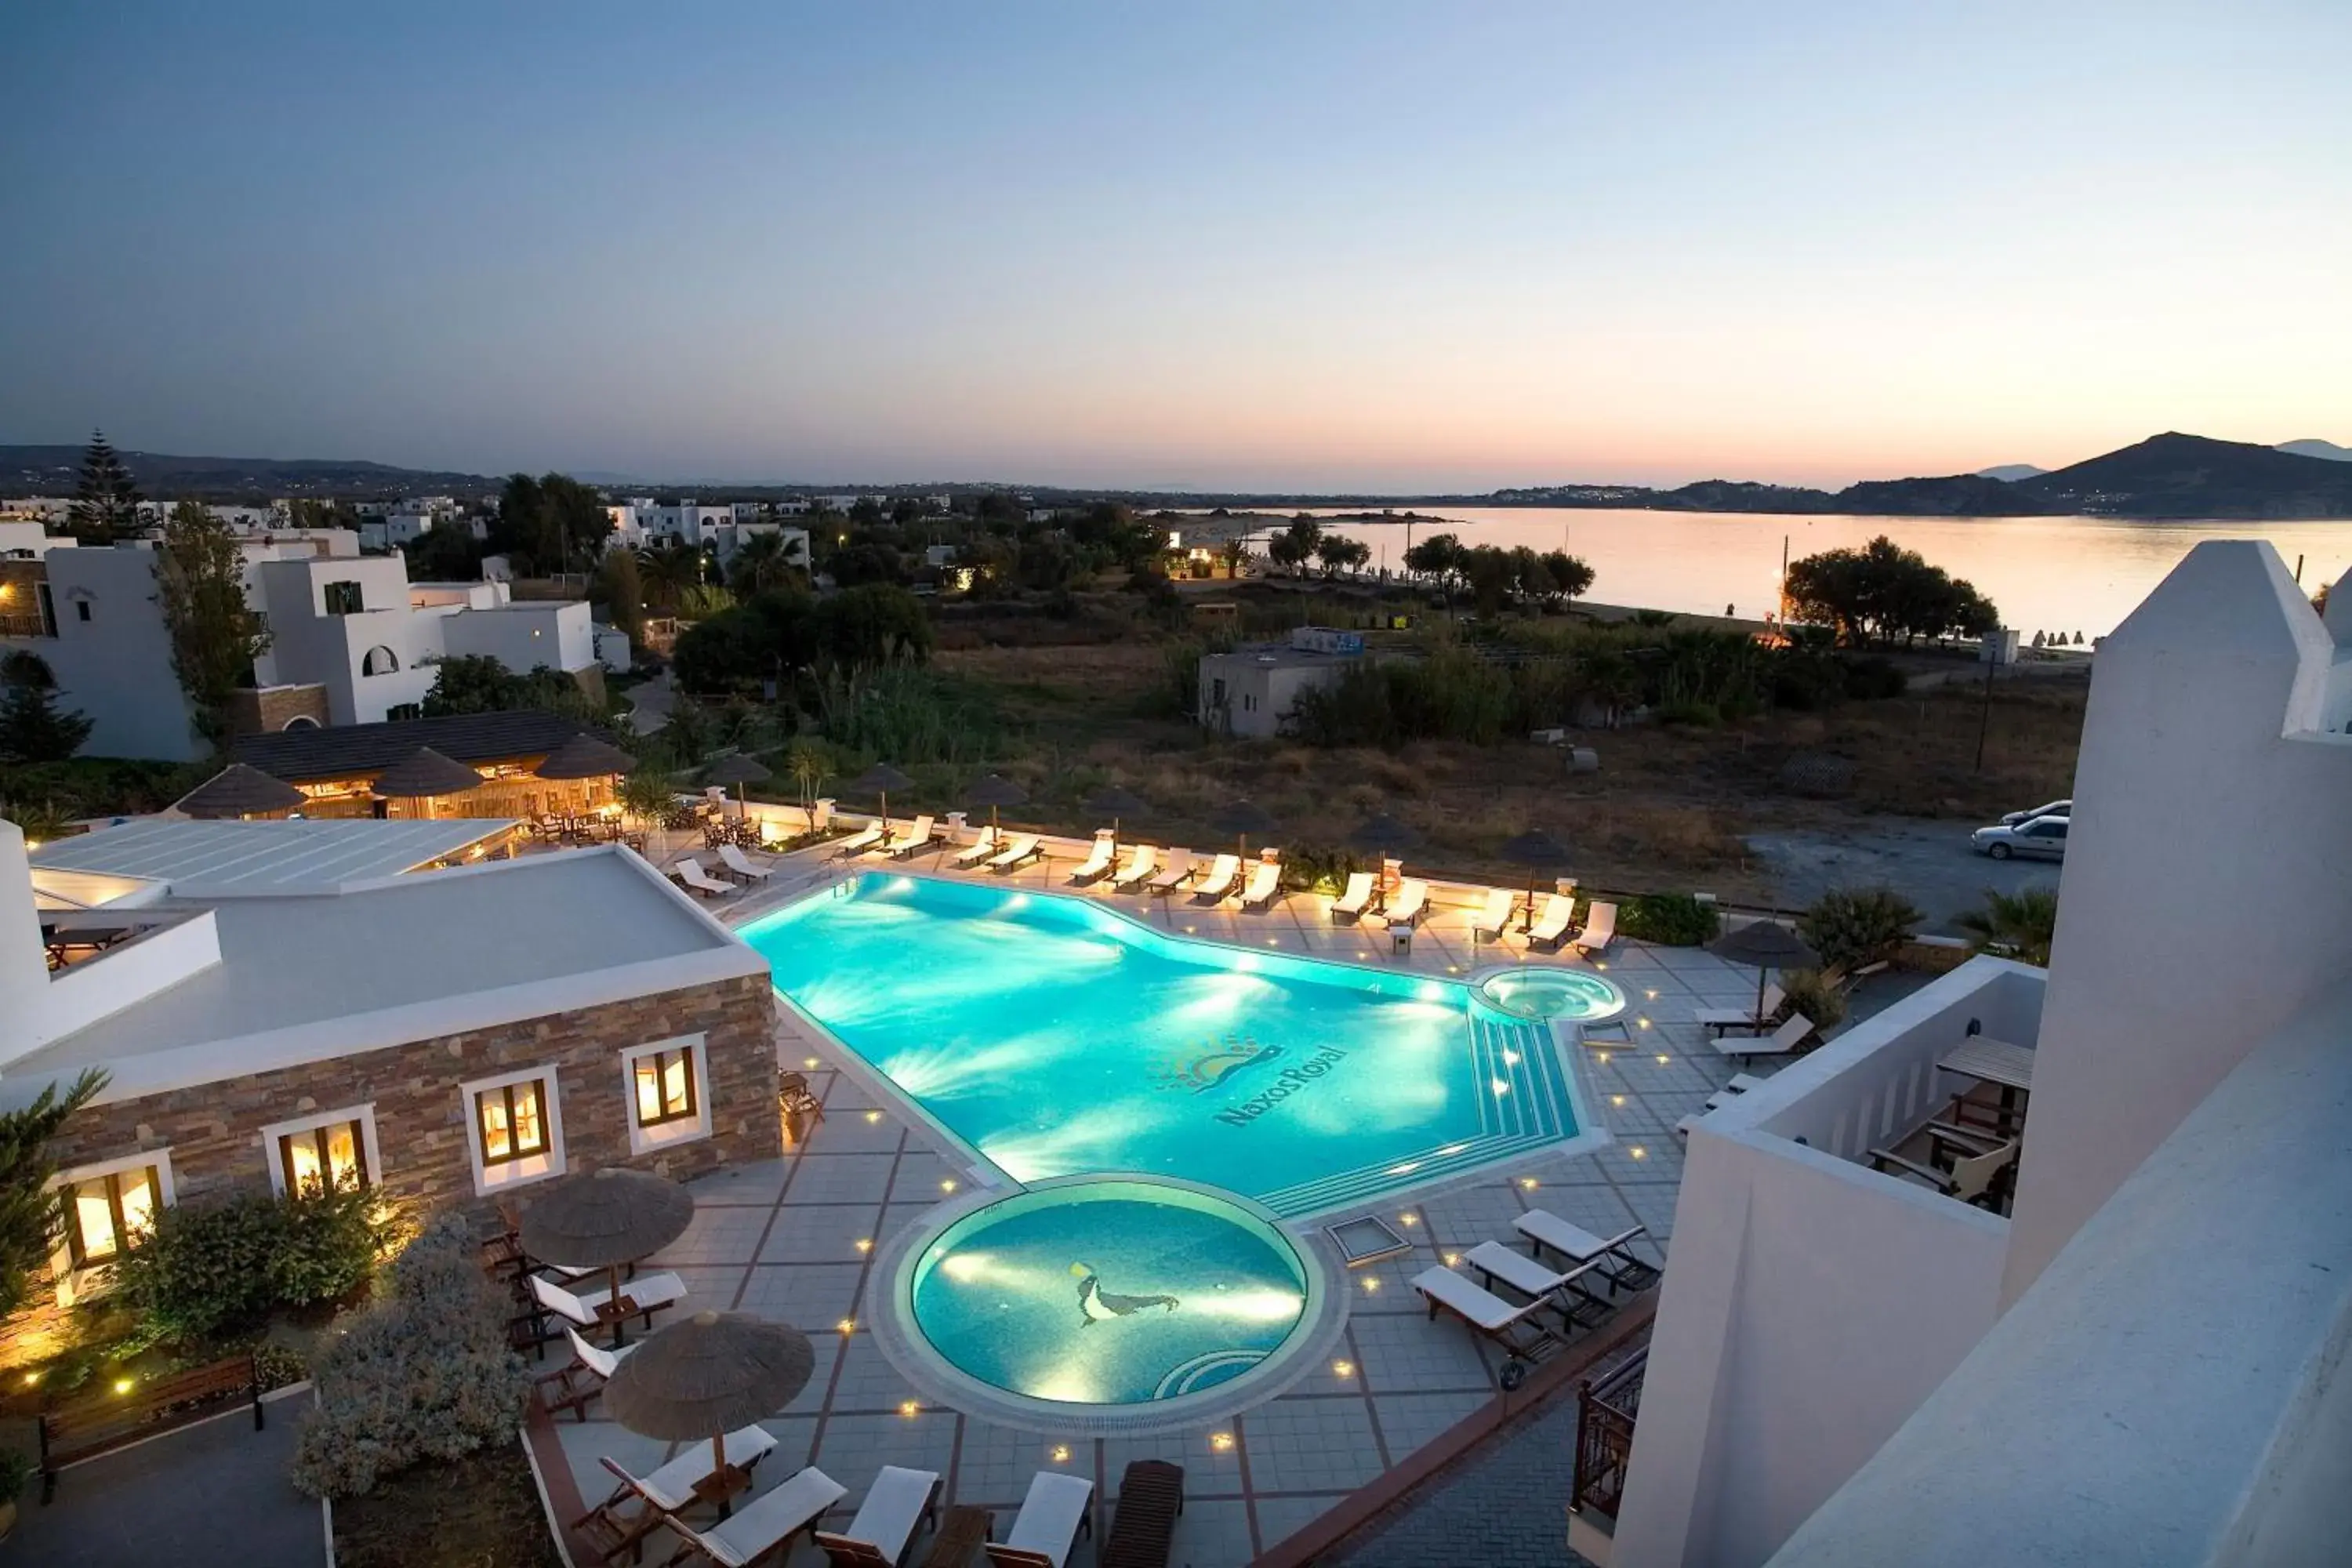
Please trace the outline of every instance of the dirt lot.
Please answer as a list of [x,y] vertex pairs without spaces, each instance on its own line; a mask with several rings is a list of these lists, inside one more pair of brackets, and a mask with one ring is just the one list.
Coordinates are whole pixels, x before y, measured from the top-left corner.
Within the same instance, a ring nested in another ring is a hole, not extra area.
[[1830,881],[1892,877],[1939,919],[2004,879],[1965,849],[1967,828],[2069,789],[2087,682],[2074,678],[2003,683],[1993,697],[1983,771],[1973,766],[1983,694],[1969,684],[1814,714],[1781,713],[1711,730],[1643,724],[1572,735],[1601,756],[1599,773],[1570,773],[1559,748],[1419,743],[1391,752],[1211,739],[1171,712],[1170,654],[1162,644],[1132,640],[1080,646],[964,648],[940,654],[940,667],[982,684],[1021,738],[1006,769],[1038,797],[1025,816],[1075,831],[1091,827],[1074,802],[1109,779],[1132,787],[1160,808],[1147,829],[1213,843],[1205,820],[1223,801],[1244,795],[1274,815],[1290,844],[1336,846],[1362,816],[1385,810],[1414,825],[1428,839],[1416,862],[1434,871],[1510,876],[1496,847],[1528,826],[1542,826],[1571,846],[1587,885],[1634,890],[1702,888],[1739,900],[1808,898]]

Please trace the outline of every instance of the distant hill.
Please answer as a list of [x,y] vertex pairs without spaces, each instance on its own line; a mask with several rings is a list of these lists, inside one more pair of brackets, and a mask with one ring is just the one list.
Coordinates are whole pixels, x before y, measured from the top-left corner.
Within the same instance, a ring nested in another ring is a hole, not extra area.
[[[119,453],[140,489],[152,500],[187,498],[225,501],[285,497],[321,499],[389,499],[419,494],[474,495],[496,492],[502,479],[450,471],[417,470],[361,460],[278,459],[178,456],[124,450]],[[78,446],[0,446],[0,495],[71,495],[84,451]]]
[[2013,483],[2042,475],[2049,470],[2029,464],[2009,464],[1991,467],[1975,471],[1977,476]]
[[1837,493],[1832,510],[1848,513],[1926,516],[1985,517],[2047,515],[2060,509],[1998,478],[1977,474],[1860,482]]
[[2352,466],[2255,445],[2170,432],[2022,482],[2016,489],[2063,510],[2142,518],[2325,519],[2352,517]]
[[2277,444],[2276,449],[2286,453],[2334,461],[2352,461],[2352,448],[2319,438],[2305,438]]

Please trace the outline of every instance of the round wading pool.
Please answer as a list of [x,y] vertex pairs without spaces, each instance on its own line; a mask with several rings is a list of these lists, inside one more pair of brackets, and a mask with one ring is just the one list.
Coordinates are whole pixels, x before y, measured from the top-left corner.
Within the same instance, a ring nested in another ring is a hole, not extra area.
[[1255,1205],[1210,1188],[1115,1174],[1045,1183],[956,1215],[911,1237],[890,1271],[896,1321],[883,1345],[918,1380],[935,1383],[966,1407],[1055,1429],[1137,1430],[1204,1419],[1271,1395],[1273,1383],[1302,1371],[1321,1323],[1337,1319],[1320,1263]]
[[1475,988],[1480,998],[1507,1013],[1527,1018],[1592,1021],[1614,1017],[1627,1007],[1626,996],[1616,984],[1596,974],[1572,969],[1532,966],[1503,970],[1482,978]]

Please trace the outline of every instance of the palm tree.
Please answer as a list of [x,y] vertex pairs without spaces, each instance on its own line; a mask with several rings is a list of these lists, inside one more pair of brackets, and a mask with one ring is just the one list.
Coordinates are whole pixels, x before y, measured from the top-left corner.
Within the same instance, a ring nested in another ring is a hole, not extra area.
[[789,585],[798,577],[798,570],[787,552],[786,542],[779,532],[756,533],[742,543],[727,567],[729,584],[738,595],[747,595]]
[[793,742],[784,756],[785,770],[793,780],[803,809],[811,809],[817,794],[829,775],[828,761],[824,749],[810,740],[801,739]]
[[673,779],[667,773],[652,767],[640,767],[624,777],[615,792],[618,802],[629,815],[641,821],[658,822],[672,806],[677,791]]
[[683,593],[702,584],[704,559],[700,551],[674,542],[659,548],[642,551],[639,554],[640,570],[654,600],[666,608],[674,608]]
[[2050,962],[2059,896],[2053,887],[2032,887],[2012,895],[1988,889],[1982,908],[1958,915],[1958,923],[1971,935],[1973,951],[2013,958],[2026,963],[2047,968]]

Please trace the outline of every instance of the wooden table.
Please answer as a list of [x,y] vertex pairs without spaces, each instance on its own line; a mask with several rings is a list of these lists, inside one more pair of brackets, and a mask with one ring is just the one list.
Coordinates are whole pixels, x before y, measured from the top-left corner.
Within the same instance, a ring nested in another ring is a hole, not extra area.
[[942,1527],[933,1540],[920,1568],[964,1568],[975,1548],[985,1543],[992,1532],[992,1515],[989,1510],[962,1505],[949,1509]]
[[1940,1068],[2014,1091],[2031,1091],[2035,1055],[2032,1049],[1984,1036],[1974,1036],[1939,1059]]
[[728,1518],[731,1511],[731,1499],[748,1489],[751,1484],[751,1475],[748,1468],[729,1463],[693,1484],[691,1490],[698,1503],[716,1504],[720,1520]]
[[602,1303],[593,1310],[599,1323],[608,1325],[614,1330],[614,1348],[618,1349],[625,1343],[625,1323],[629,1319],[638,1316],[643,1310],[630,1295],[625,1294]]

